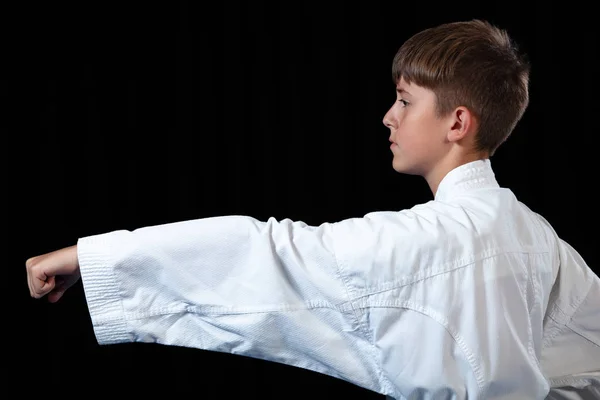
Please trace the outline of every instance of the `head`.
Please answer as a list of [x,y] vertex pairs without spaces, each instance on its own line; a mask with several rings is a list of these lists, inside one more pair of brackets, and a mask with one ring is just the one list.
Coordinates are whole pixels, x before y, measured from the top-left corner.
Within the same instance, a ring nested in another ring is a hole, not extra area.
[[390,130],[390,139],[394,156],[394,169],[400,172],[421,175],[435,180],[434,176],[441,175],[440,180],[449,170],[464,163],[493,156],[498,147],[507,139],[524,113],[529,101],[528,89],[529,65],[505,31],[479,20],[443,24],[420,32],[411,37],[400,47],[393,60],[392,75],[397,94],[395,103],[386,114],[383,122]]

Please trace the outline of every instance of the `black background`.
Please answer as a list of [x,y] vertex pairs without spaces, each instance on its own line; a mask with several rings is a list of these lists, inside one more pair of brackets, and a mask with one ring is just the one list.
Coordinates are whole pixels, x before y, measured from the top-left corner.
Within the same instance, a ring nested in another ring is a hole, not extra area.
[[151,393],[192,394],[201,399],[250,398],[381,398],[376,394],[339,380],[297,368],[232,355],[187,349],[135,344],[100,347],[95,343],[81,285],[74,286],[57,305],[29,298],[24,265],[27,258],[76,243],[79,237],[110,231],[220,215],[249,215],[261,220],[289,218],[316,225],[384,210],[398,210],[431,200],[432,194],[423,178],[397,174],[392,169],[387,130],[380,121],[395,98],[390,61],[403,41],[421,29],[448,21],[484,18],[508,30],[532,62],[531,105],[513,134],[491,160],[500,185],[511,188],[522,201],[548,219],[561,237],[574,246],[594,270],[598,272],[596,199],[598,128],[598,43],[591,5],[515,2],[270,2],[82,2],[32,3],[5,11],[2,91],[5,103],[2,123],[6,221],[5,243],[10,294],[5,309],[5,378],[25,394],[53,392],[83,396],[99,393]]

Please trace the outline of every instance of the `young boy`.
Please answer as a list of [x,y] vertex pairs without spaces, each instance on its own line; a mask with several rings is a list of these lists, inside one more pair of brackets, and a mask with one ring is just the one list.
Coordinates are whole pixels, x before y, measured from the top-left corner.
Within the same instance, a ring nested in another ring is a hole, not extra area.
[[481,20],[445,24],[417,33],[400,48],[392,64],[397,100],[382,120],[389,129],[394,170],[424,177],[435,199],[399,212],[375,212],[356,218],[313,226],[287,219],[262,222],[246,216],[223,216],[107,233],[79,239],[77,245],[29,259],[26,263],[31,296],[56,302],[81,276],[98,343],[150,342],[239,354],[317,371],[397,399],[531,399],[600,396],[600,280],[571,246],[559,238],[545,219],[520,202],[509,189],[498,187],[489,159],[510,134],[528,106],[528,64],[517,52],[506,32]]

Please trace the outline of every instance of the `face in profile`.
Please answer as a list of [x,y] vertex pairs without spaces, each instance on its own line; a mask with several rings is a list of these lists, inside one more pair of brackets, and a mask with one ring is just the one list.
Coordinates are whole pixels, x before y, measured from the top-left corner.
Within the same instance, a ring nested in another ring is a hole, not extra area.
[[435,165],[436,161],[442,157],[447,143],[445,139],[449,126],[449,120],[436,116],[436,96],[434,92],[428,89],[400,79],[396,86],[396,99],[394,103],[385,115],[383,121],[384,125],[390,129],[391,150],[393,155],[392,165],[395,171],[408,174],[425,176]]

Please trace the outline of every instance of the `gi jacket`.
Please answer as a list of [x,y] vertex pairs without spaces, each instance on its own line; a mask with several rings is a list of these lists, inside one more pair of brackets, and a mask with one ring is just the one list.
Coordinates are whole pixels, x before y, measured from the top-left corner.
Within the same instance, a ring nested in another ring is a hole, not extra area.
[[434,200],[401,211],[375,212],[356,218],[313,226],[289,219],[260,221],[248,216],[213,217],[95,235],[78,239],[78,253],[84,289],[98,343],[150,342],[238,354],[304,368],[345,380],[395,399],[521,399],[578,398],[583,389],[600,396],[600,280],[571,246],[559,238],[548,222],[519,201],[509,189],[499,187],[488,159],[468,163],[449,172],[441,181]]

